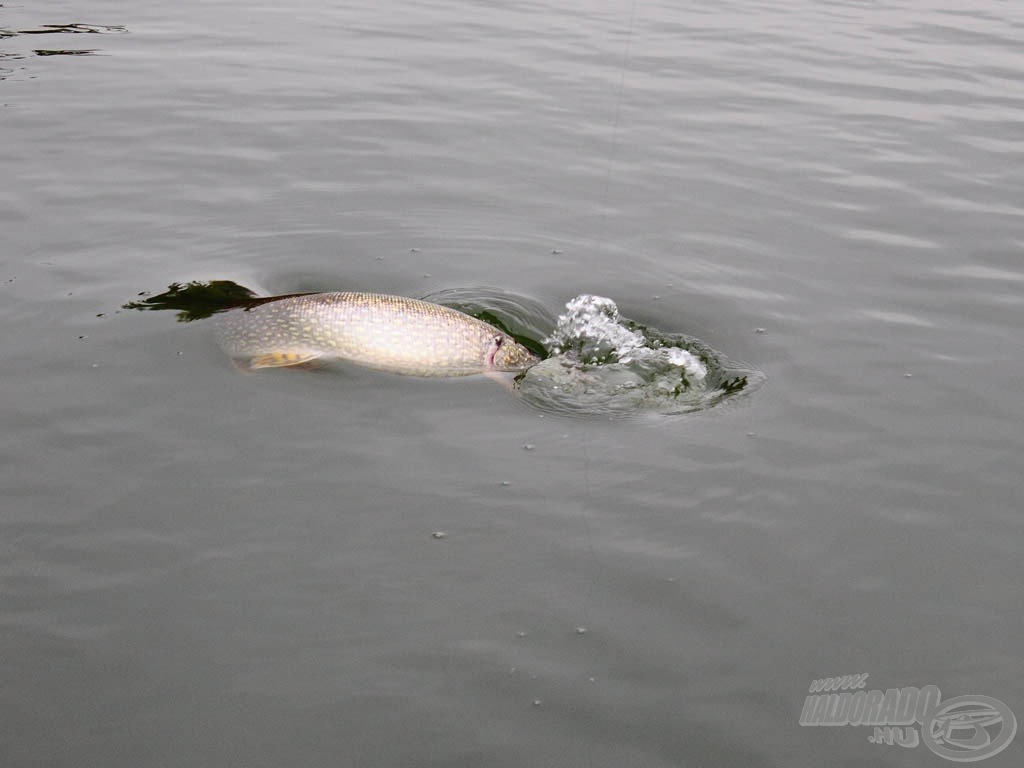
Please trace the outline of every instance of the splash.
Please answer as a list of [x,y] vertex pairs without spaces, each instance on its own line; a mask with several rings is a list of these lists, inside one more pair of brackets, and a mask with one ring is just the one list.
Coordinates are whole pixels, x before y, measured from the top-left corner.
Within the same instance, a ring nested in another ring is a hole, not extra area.
[[543,410],[578,415],[625,416],[644,412],[671,415],[703,410],[751,389],[764,378],[759,371],[737,365],[698,340],[682,334],[667,334],[622,317],[614,301],[602,296],[580,295],[567,303],[565,312],[558,317],[554,329],[543,341],[550,357],[529,370],[520,379],[520,391],[524,401]]
[[555,330],[544,341],[553,355],[569,355],[585,365],[604,365],[617,363],[621,365],[666,363],[670,366],[680,368],[687,379],[696,382],[703,382],[707,375],[707,367],[699,357],[686,349],[676,346],[663,346],[659,340],[647,338],[634,323],[622,320],[615,302],[608,298],[590,295],[580,295],[568,302],[564,313],[558,318]]

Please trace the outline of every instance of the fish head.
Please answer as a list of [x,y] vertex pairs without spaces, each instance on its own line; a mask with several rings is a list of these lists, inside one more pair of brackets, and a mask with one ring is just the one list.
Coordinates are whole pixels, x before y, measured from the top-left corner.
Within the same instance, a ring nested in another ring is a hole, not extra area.
[[509,335],[498,332],[489,339],[486,355],[487,367],[492,370],[505,371],[519,371],[524,370],[540,362],[540,358],[524,346],[517,342]]

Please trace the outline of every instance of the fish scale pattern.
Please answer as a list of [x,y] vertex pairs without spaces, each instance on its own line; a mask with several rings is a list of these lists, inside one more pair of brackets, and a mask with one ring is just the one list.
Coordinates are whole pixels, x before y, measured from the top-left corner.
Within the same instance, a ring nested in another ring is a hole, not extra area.
[[335,357],[379,370],[416,376],[449,376],[470,375],[491,370],[514,371],[527,368],[538,359],[508,335],[482,321],[448,307],[407,297],[357,292],[338,292],[286,297],[227,312],[219,318],[219,339],[223,348],[237,361],[270,355],[291,356],[306,360],[321,357]]

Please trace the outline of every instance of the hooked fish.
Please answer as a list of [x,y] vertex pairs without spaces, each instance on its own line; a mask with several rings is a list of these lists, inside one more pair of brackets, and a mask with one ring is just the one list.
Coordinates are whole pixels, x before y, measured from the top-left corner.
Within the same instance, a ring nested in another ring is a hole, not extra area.
[[498,371],[521,371],[539,362],[539,358],[504,332],[482,321],[452,308],[412,298],[360,292],[333,292],[289,296],[258,301],[247,307],[230,310],[218,316],[218,342],[240,367],[255,369],[298,365],[322,358],[336,358],[381,371],[425,377],[454,377]]

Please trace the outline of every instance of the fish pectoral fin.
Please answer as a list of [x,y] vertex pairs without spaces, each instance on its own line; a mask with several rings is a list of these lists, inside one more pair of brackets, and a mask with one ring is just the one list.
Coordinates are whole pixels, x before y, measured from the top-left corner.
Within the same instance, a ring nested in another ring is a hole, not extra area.
[[483,376],[499,384],[508,392],[515,392],[518,388],[518,380],[507,373],[495,371],[485,371]]
[[254,370],[266,368],[275,368],[295,366],[306,364],[320,357],[321,353],[294,352],[278,351],[243,359],[236,359],[234,362],[237,367],[244,369]]

